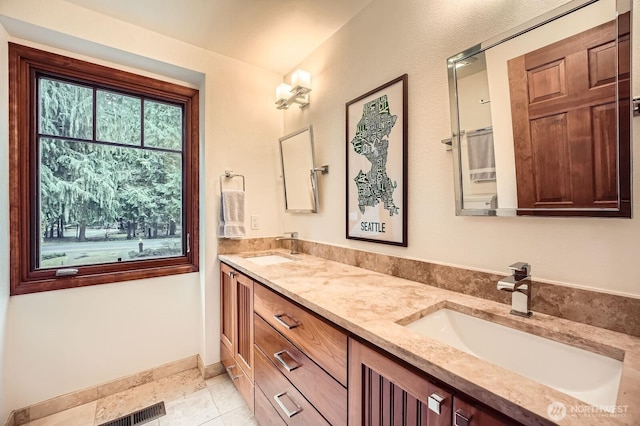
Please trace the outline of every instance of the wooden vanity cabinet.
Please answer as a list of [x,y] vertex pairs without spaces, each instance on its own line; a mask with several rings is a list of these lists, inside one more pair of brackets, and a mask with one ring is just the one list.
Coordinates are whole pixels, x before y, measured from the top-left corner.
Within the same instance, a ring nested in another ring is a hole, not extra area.
[[253,342],[254,338],[253,317],[253,299],[254,283],[251,279],[225,264],[221,262],[220,271],[221,328],[221,360],[229,375],[252,411],[254,410],[254,357]]
[[441,385],[423,373],[409,368],[377,349],[350,338],[349,343],[349,425],[375,425],[442,426],[515,426],[520,424],[503,416],[495,411],[476,402],[446,385]]
[[388,425],[437,426],[450,426],[452,421],[453,396],[451,392],[408,369],[376,350],[353,339],[349,339],[349,425],[369,425],[373,424]]
[[480,404],[464,396],[454,395],[453,406],[453,426],[510,426],[515,425],[518,423],[507,418],[496,412],[487,408]]
[[254,289],[255,367],[256,398],[266,397],[273,410],[263,406],[258,411],[258,399],[256,403],[256,419],[261,425],[278,424],[271,413],[274,409],[279,417],[288,425],[333,425],[338,426],[347,424],[347,334],[328,321],[256,282]]
[[221,262],[220,271],[221,326],[221,361],[261,426],[306,425],[348,425],[467,426],[513,426],[519,424],[401,361],[378,348],[361,342],[321,316],[275,292]]

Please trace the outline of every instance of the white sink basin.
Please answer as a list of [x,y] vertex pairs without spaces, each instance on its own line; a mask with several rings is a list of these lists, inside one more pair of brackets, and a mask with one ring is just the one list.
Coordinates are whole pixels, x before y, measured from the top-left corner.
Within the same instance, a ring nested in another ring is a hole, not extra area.
[[412,330],[550,387],[572,396],[591,405],[615,408],[622,369],[622,362],[614,359],[514,329],[448,309],[441,309],[405,326]]
[[246,259],[258,265],[262,266],[278,264],[292,262],[292,260],[282,256],[276,255],[264,255],[260,256],[250,257],[246,258]]

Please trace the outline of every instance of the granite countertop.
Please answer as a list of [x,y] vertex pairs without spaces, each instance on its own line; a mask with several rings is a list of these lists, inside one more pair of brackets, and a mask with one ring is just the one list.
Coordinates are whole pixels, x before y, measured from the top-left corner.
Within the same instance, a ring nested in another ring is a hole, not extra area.
[[[600,425],[605,424],[640,425],[640,338],[534,312],[532,318],[523,318],[508,314],[511,306],[474,297],[304,254],[290,255],[288,251],[279,249],[270,251],[219,255],[219,259],[247,275],[295,301],[363,339],[368,341],[438,379],[507,415],[525,424],[553,424],[546,413],[550,403],[561,402],[566,406],[567,416],[557,424],[566,425]],[[405,328],[403,325],[444,307],[448,308],[624,361],[615,414],[600,411],[568,395]],[[275,254],[294,260],[291,262],[261,266],[245,258],[267,254]]]

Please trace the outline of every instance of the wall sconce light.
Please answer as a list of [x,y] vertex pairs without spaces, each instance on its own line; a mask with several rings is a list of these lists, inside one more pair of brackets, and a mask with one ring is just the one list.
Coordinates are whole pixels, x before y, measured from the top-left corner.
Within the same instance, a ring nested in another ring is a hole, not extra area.
[[278,109],[288,109],[291,104],[295,103],[299,104],[301,109],[307,107],[309,104],[309,97],[308,93],[311,91],[310,76],[309,72],[299,69],[292,74],[291,79],[291,85],[284,83],[282,83],[276,87],[276,104]]

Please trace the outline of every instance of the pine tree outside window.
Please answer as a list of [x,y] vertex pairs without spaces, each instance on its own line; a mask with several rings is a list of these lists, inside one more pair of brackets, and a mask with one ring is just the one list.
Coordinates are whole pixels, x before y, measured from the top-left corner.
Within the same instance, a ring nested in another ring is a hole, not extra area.
[[198,271],[198,91],[193,89],[77,60],[10,43],[10,111],[11,293],[18,294]]

